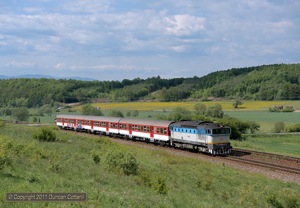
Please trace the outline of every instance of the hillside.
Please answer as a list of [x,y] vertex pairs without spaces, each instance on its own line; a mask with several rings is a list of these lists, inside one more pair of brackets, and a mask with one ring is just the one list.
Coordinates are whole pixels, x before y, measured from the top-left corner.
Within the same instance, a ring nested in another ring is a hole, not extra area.
[[22,78],[4,79],[0,80],[0,106],[5,107],[33,107],[60,102],[70,103],[71,102],[89,102],[95,100],[125,101],[144,100],[169,101],[179,101],[189,99],[199,99],[204,100],[216,98],[233,98],[264,100],[300,100],[300,64],[277,64],[243,68],[238,68],[215,72],[202,77],[163,79],[158,76],[146,79],[137,78],[132,80],[114,81],[87,81],[60,79],[61,80],[41,78],[37,79],[31,78]]

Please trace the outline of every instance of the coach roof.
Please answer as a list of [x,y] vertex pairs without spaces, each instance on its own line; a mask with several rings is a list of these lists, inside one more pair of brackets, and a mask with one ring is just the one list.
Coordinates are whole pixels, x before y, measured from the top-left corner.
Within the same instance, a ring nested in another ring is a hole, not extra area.
[[98,116],[92,116],[78,115],[74,115],[61,114],[56,116],[56,117],[59,118],[75,119],[80,120],[90,120],[95,121],[112,122],[119,122],[121,118],[119,117],[114,117]]
[[132,118],[122,118],[120,121],[120,123],[128,123],[136,125],[140,125],[155,126],[168,127],[172,122],[173,121],[159,120],[144,119]]

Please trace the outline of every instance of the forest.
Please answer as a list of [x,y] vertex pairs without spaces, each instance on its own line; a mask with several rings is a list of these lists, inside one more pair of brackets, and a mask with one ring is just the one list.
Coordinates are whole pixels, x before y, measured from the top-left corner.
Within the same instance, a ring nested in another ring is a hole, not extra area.
[[159,76],[145,79],[136,78],[132,80],[125,79],[121,81],[87,81],[60,79],[48,79],[44,78],[36,79],[25,78],[3,79],[0,80],[0,107],[27,107],[25,108],[38,107],[61,102],[66,103],[81,102],[86,103],[96,101],[111,101],[122,102],[144,100],[162,101],[209,100],[220,98],[233,99],[262,100],[300,100],[300,64],[274,64],[243,68],[236,68],[214,72],[202,77],[164,79]]

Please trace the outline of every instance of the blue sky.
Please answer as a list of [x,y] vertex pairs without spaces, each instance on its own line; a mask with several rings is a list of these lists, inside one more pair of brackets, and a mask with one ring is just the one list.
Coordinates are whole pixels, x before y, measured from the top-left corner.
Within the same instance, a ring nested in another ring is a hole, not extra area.
[[146,78],[160,75],[163,78],[203,76],[214,71],[224,70],[236,67],[244,67],[278,63],[300,63],[300,0],[294,0],[186,0],[182,1],[168,0],[151,1],[146,0],[4,0],[0,2],[0,75],[14,76],[24,74],[41,74],[58,77],[72,77],[76,76],[85,77],[101,80],[115,80],[132,79],[137,77]]

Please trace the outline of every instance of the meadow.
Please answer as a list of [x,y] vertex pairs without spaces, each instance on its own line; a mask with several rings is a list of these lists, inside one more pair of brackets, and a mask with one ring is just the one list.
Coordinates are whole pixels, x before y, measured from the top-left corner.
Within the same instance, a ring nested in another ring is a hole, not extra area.
[[[68,131],[59,130],[55,127],[48,126],[48,130],[54,132],[59,141],[53,142],[40,142],[32,137],[43,127],[30,126],[18,124],[6,124],[0,128],[0,161],[6,161],[6,163],[0,163],[0,207],[168,207],[267,207],[298,207],[300,203],[300,186],[293,183],[287,183],[277,180],[273,180],[259,174],[254,174],[228,167],[223,164],[216,164],[189,157],[176,155],[155,148],[147,149],[140,147],[120,144],[102,137]],[[50,193],[67,192],[74,192],[87,193],[88,201],[83,203],[67,202],[44,202],[34,203],[30,202],[14,203],[4,201],[6,192],[46,192]]]

